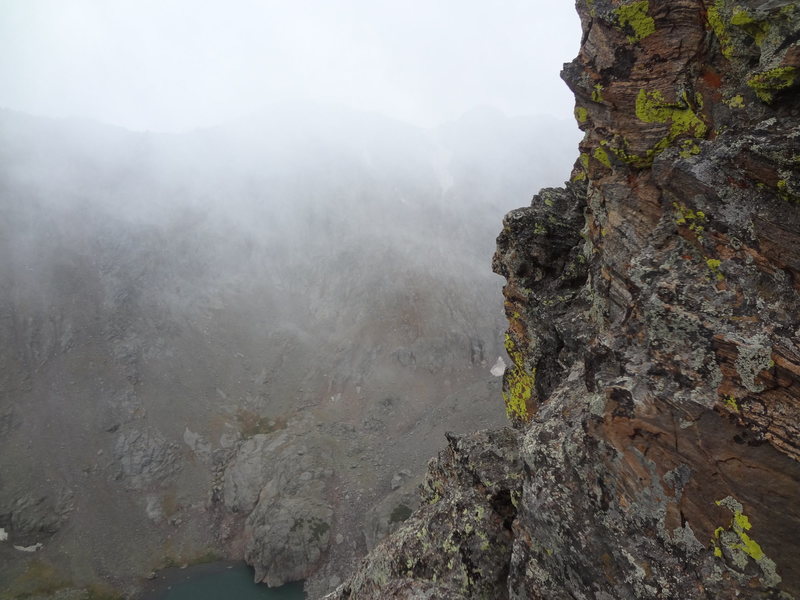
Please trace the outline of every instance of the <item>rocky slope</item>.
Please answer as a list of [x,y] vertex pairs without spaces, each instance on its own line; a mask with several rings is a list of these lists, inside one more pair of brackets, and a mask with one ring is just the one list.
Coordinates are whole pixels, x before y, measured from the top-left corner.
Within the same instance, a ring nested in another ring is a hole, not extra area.
[[[493,223],[544,174],[555,154],[536,148],[534,133],[547,124],[478,111],[437,131],[424,131],[374,115],[331,109],[299,108],[186,135],[141,134],[81,121],[41,119],[0,110],[0,427],[0,599],[95,585],[102,592],[133,592],[152,570],[216,557],[247,558],[271,584],[313,575],[306,583],[317,596],[335,587],[378,536],[397,526],[417,504],[411,492],[447,429],[500,425],[504,420],[488,400],[502,385],[488,370],[502,350],[503,314],[496,302],[501,279],[479,266],[493,245]],[[523,165],[544,159],[543,171],[524,174]]]
[[507,350],[513,364],[504,380],[504,404],[517,433],[502,430],[455,438],[429,467],[421,508],[396,535],[386,539],[330,598],[599,598],[800,598],[800,257],[800,6],[782,0],[578,0],[584,34],[579,55],[562,73],[576,97],[575,115],[585,134],[571,180],[564,188],[542,190],[531,205],[507,214],[492,266],[506,278]]

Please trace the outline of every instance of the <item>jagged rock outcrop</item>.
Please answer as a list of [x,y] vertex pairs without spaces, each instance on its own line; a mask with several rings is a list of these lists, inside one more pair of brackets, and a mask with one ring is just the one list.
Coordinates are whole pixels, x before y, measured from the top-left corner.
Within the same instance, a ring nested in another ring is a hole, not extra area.
[[513,539],[511,527],[516,511],[515,505],[520,493],[522,465],[519,458],[520,434],[510,428],[496,430],[487,430],[466,436],[448,435],[449,446],[430,462],[428,474],[422,486],[422,506],[391,536],[370,553],[357,574],[334,593],[331,598],[380,598],[389,597],[441,599],[480,598],[506,598],[504,583],[507,579]]
[[[430,508],[422,508],[400,532],[380,545],[332,598],[664,598],[800,598],[800,272],[800,7],[796,2],[744,0],[578,0],[584,33],[579,55],[562,73],[576,97],[575,115],[585,135],[571,180],[564,189],[542,191],[529,207],[510,212],[499,238],[493,268],[506,278],[507,349],[512,362],[505,375],[505,408],[521,435],[519,458],[503,457],[496,466],[518,465],[519,487],[512,492],[511,542],[490,547],[486,562],[509,559],[489,585],[464,591],[440,584],[453,581],[463,562],[439,563],[447,536],[433,537],[413,557],[426,570],[408,570],[395,561],[416,531],[431,532]],[[439,512],[455,508],[451,499],[473,488],[443,474],[434,464],[427,484],[445,489]],[[455,518],[454,529],[468,523]]]

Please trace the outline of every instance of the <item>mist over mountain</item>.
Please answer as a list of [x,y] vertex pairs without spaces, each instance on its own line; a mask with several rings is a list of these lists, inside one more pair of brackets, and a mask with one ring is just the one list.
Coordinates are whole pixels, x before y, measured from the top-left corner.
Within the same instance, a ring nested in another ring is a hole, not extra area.
[[[48,119],[0,110],[0,337],[0,523],[11,543],[0,544],[0,587],[15,595],[42,592],[41,585],[84,586],[98,583],[132,591],[151,570],[208,556],[246,557],[271,584],[309,576],[312,593],[328,590],[354,560],[396,523],[387,515],[415,501],[410,491],[448,429],[463,431],[504,422],[499,380],[488,371],[502,351],[503,313],[499,279],[488,268],[502,214],[527,201],[531,190],[563,182],[578,135],[567,123],[547,118],[508,117],[490,109],[478,109],[435,129],[422,129],[376,115],[327,105],[276,106],[253,117],[185,134],[138,133],[89,121]],[[295,531],[274,529],[299,511],[320,522],[313,545]]]

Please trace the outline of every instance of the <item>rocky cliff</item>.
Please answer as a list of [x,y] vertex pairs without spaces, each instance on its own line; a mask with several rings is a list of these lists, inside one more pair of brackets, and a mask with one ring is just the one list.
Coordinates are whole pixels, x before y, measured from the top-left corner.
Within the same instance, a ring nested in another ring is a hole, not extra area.
[[356,574],[328,598],[671,598],[800,598],[800,206],[800,5],[784,0],[578,0],[584,34],[579,55],[562,73],[576,97],[575,116],[585,134],[570,182],[563,189],[543,189],[528,206],[506,216],[493,266],[506,279],[507,349],[512,365],[505,374],[504,401],[513,428],[449,438],[449,445],[429,467],[420,510],[367,557]]

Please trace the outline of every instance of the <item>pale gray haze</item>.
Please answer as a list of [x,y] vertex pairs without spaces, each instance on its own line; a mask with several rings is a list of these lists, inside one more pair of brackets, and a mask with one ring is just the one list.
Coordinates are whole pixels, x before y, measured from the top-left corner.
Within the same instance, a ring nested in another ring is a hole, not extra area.
[[574,58],[580,37],[578,20],[571,1],[503,0],[494,2],[471,0],[299,0],[0,0],[0,106],[38,115],[86,117],[136,130],[181,131],[242,117],[276,103],[298,100],[333,102],[353,108],[378,112],[416,125],[433,126],[483,104],[512,115],[541,113],[570,119],[573,99],[558,76],[562,63]]
[[247,561],[269,586],[303,579],[308,600],[316,600],[346,578],[365,553],[412,514],[427,461],[444,446],[446,431],[466,432],[507,423],[502,396],[505,317],[500,277],[490,269],[504,214],[528,203],[540,187],[563,185],[578,154],[572,99],[558,72],[576,53],[580,36],[571,2],[532,0],[486,1],[0,0],[0,515],[0,595],[3,599],[117,597],[151,600],[147,586],[169,586],[160,569],[216,558]]

